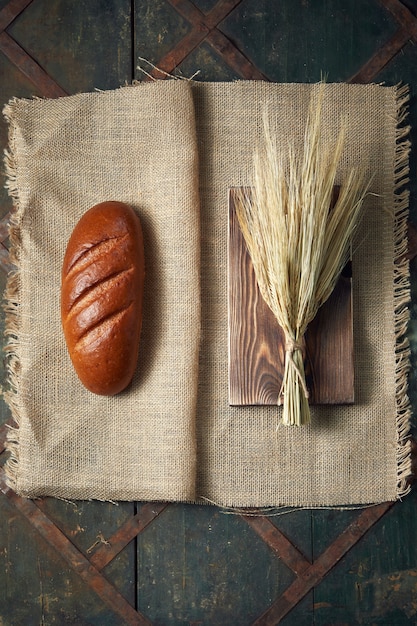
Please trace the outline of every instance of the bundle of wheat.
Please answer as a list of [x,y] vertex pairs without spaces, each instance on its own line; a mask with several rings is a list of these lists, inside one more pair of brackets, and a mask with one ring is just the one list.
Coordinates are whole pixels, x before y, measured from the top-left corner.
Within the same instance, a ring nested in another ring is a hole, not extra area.
[[344,143],[345,132],[342,124],[335,145],[325,145],[321,138],[322,112],[325,85],[321,83],[312,98],[306,126],[302,154],[297,154],[290,146],[285,159],[279,156],[270,131],[267,115],[264,116],[265,140],[264,147],[255,153],[253,186],[250,195],[243,190],[237,195],[236,210],[239,222],[254,268],[260,291],[284,332],[286,341],[284,374],[278,402],[283,405],[282,423],[288,425],[302,425],[310,422],[310,413],[304,367],[303,346],[305,331],[320,307],[329,297],[350,255],[351,239],[359,218],[364,198],[368,191],[370,182],[358,170],[351,170],[341,185],[334,207],[330,210],[335,183]]

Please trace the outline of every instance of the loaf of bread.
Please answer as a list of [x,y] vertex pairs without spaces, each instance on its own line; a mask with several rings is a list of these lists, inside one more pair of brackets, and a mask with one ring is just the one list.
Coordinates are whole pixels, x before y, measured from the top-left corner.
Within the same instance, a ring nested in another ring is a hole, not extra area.
[[110,201],[95,205],[85,213],[76,225],[68,242],[62,268],[61,299],[61,317],[64,334],[70,357],[78,377],[86,388],[96,394],[109,396],[117,394],[128,386],[136,369],[142,320],[142,309],[144,282],[144,250],[141,223],[133,209],[122,202]]

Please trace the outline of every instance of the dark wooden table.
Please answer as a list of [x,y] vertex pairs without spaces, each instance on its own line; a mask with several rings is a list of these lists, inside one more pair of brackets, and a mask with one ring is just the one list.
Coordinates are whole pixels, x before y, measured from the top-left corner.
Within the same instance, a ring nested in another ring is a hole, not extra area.
[[[32,501],[20,499],[0,482],[0,625],[27,626],[40,624],[111,625],[132,624],[238,626],[253,624],[320,625],[370,624],[391,626],[417,624],[417,514],[415,489],[402,502],[381,504],[360,510],[301,510],[273,517],[230,515],[215,507],[142,503],[67,502],[51,499]],[[201,80],[263,79],[284,82],[314,82],[326,75],[328,81],[409,83],[411,88],[410,121],[413,126],[411,138],[416,145],[417,119],[417,0],[86,0],[0,0],[0,97],[2,104],[12,97],[54,97],[86,90],[113,88],[144,76],[137,68],[141,56],[167,71],[190,76],[198,69]],[[417,407],[416,363],[417,357],[417,261],[411,260],[413,302],[409,334],[412,348],[411,401]],[[4,287],[9,268],[7,226],[11,203],[4,190],[0,191],[0,289]],[[411,221],[416,220],[416,149],[412,148]],[[11,414],[2,400],[0,439],[1,452]],[[1,144],[6,147],[6,125],[0,122]],[[0,375],[5,382],[4,365],[0,360]],[[411,257],[417,243],[413,231]]]

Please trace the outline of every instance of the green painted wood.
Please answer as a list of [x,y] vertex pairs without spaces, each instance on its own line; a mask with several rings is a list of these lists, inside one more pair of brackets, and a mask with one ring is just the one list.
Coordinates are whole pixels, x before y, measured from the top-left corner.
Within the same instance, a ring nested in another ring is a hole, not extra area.
[[177,11],[165,0],[134,0],[134,60],[135,64],[134,71],[135,77],[139,80],[144,79],[144,74],[136,68],[139,66],[148,71],[152,68],[139,58],[141,57],[154,64],[158,64],[159,60],[163,57],[191,31],[191,24],[179,15]]
[[221,24],[221,30],[234,41],[245,54],[272,80],[282,82],[317,82],[324,74],[329,82],[346,80],[358,70],[361,66],[395,30],[396,26],[387,11],[375,0],[295,0],[278,2],[243,0],[242,4]]
[[[295,510],[285,513],[271,516],[272,522],[303,554],[310,562],[313,560],[312,547],[312,535],[311,512],[308,510]],[[312,622],[314,609],[314,591],[310,591],[296,607],[286,616],[282,622],[283,626],[312,626]]]
[[0,499],[0,625],[5,626],[26,626],[74,624],[78,626],[122,626],[125,622],[104,604],[97,594],[85,585],[81,579],[67,564],[60,554],[50,546],[3,495]]
[[[131,503],[121,502],[117,504],[97,501],[86,502],[82,501],[72,502],[61,501],[51,498],[45,498],[42,509],[54,522],[83,554],[88,557],[94,554],[95,550],[108,542],[121,525],[129,520],[135,512],[135,505]],[[132,541],[104,570],[105,575],[131,604],[135,605],[135,570],[136,554],[135,545]]]
[[[175,505],[169,508],[103,570],[106,577],[156,625],[199,624],[214,626],[250,625],[295,579],[295,575],[281,562],[242,519],[211,506]],[[191,31],[191,25],[165,0],[92,0],[86,4],[65,0],[36,0],[7,30],[69,93],[85,90],[113,88],[142,75],[135,69],[140,55],[156,63]],[[396,31],[399,25],[378,0],[279,0],[244,0],[218,27],[269,79],[284,81],[316,81],[324,71],[330,80],[348,80]],[[285,626],[373,624],[389,626],[417,623],[416,490],[402,502],[395,505],[283,620]],[[0,495],[0,625],[11,626],[39,624],[116,625],[123,623],[44,540],[4,496]],[[106,540],[141,505],[87,502],[74,504],[48,499],[43,508],[85,556],[100,534]],[[300,511],[272,517],[272,521],[311,561],[317,558],[360,512],[354,511]],[[417,45],[409,43],[378,76],[376,81],[410,82],[412,90],[410,113],[413,144],[417,146]],[[178,69],[187,77],[199,69],[201,80],[234,80],[239,76],[208,43],[203,43],[186,57]],[[0,52],[0,98],[2,104],[14,95],[27,97],[38,92]],[[417,261],[411,265],[413,303],[410,330],[413,372],[410,377],[410,393],[414,409],[417,405]],[[195,0],[195,5],[206,14],[216,5],[216,0]],[[0,191],[0,219],[12,206],[4,191]],[[415,175],[411,183],[412,220],[417,223]],[[1,148],[6,146],[6,126],[0,121]],[[417,15],[417,0],[403,1]],[[412,149],[412,172],[417,171],[416,149]],[[1,420],[9,416],[8,409],[0,403]],[[0,274],[0,288],[4,287],[4,275]],[[0,0],[0,10],[8,1]]]
[[231,81],[241,78],[236,72],[232,70],[222,57],[207,43],[204,43],[186,57],[187,58],[181,63],[180,68],[182,75],[189,77],[194,75],[197,72],[196,80],[209,81]]
[[213,9],[217,3],[217,0],[193,0],[193,2],[202,12],[206,14],[210,12],[209,11]]
[[312,547],[312,535],[311,510],[288,510],[288,512],[278,511],[276,515],[272,514],[270,518],[272,522],[303,554],[311,562],[313,558]]
[[90,0],[86,3],[63,0],[36,0],[17,18],[8,31],[37,62],[69,93],[98,89],[109,89],[116,88],[132,79],[132,57],[131,4],[130,0]]
[[173,505],[138,537],[138,608],[151,619],[154,624],[166,626],[192,623],[210,626],[218,625],[243,626],[252,622],[294,578],[294,574],[276,558],[265,544],[239,516],[220,511],[215,506]]
[[[394,506],[360,541],[348,554],[342,562],[331,571],[324,581],[314,592],[314,619],[317,626],[324,626],[330,623],[357,624],[374,624],[380,626],[398,626],[417,623],[417,549],[415,540],[416,532],[416,518],[415,514],[417,499],[415,492],[401,503]],[[316,535],[324,536],[333,531],[334,524],[338,525],[338,521],[325,515],[316,516],[314,527]]]

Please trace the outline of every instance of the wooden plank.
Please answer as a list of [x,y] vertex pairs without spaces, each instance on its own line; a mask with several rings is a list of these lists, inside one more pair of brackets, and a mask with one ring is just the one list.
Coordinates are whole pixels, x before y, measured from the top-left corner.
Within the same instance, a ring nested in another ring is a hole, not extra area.
[[269,609],[254,622],[252,626],[273,626],[282,620],[314,586],[318,585],[325,576],[379,519],[392,507],[394,503],[383,503],[364,510],[311,565],[302,571],[294,581],[277,600],[273,603]]
[[410,39],[409,31],[403,28],[399,28],[397,32],[386,42],[384,46],[378,49],[375,53],[347,82],[350,83],[367,83],[372,81],[381,71],[399,52]]
[[417,19],[411,11],[406,5],[406,3],[399,0],[380,0],[380,2],[395,18],[399,22],[401,26],[409,31],[409,35],[415,40],[417,39]]
[[256,68],[244,54],[234,45],[233,41],[224,35],[217,27],[241,2],[241,0],[227,0],[216,3],[212,10],[206,14],[201,11],[189,0],[168,0],[169,4],[176,9],[180,15],[192,24],[192,30],[185,35],[180,41],[157,61],[157,67],[150,72],[150,76],[160,79],[167,76],[162,72],[171,73],[195,50],[205,41],[215,50],[234,71],[243,78],[257,80],[267,80],[266,76]]
[[[415,601],[417,596],[417,547],[415,539],[417,531],[417,518],[415,514],[417,502],[417,492],[413,490],[404,500],[390,507],[384,516],[375,524],[337,567],[331,570],[314,592],[314,626],[325,626],[329,624],[381,624],[404,625],[417,623],[417,605]],[[357,516],[357,511],[323,511],[312,511],[313,549],[314,557],[318,557]]]
[[[15,44],[10,46],[10,59],[29,77],[44,96],[53,97],[98,89],[111,89],[119,87],[133,78],[132,35],[132,24],[131,20],[132,4],[129,0],[93,0],[87,3],[68,3],[61,0],[37,0],[30,4],[8,28],[6,33]],[[22,54],[16,46],[27,54]]]
[[[161,624],[249,624],[289,586],[294,576],[239,516],[227,515],[212,506],[194,510],[192,505],[172,505],[138,536],[138,563],[125,562],[126,548],[105,567],[105,576],[133,606],[136,568],[138,572],[138,604],[146,616]],[[398,25],[380,2],[350,0],[324,3],[286,0],[268,3],[244,2],[220,23],[219,29],[242,53],[246,57],[273,81],[308,82],[319,80],[323,70],[331,81],[340,81],[359,74],[361,82],[373,80],[387,62],[382,79],[393,85],[401,79],[410,82],[414,74],[412,45],[405,48],[404,54],[393,56],[408,40],[407,27],[395,34]],[[61,0],[35,0],[8,32],[53,77],[71,94],[86,89],[117,86],[130,78],[128,58],[135,67],[139,55],[156,63],[181,42],[171,57],[187,77],[198,69],[212,80],[234,80],[206,53],[213,48],[213,39],[196,44],[199,57],[190,54],[196,39],[182,41],[190,27],[166,0],[145,0],[123,3],[118,0],[94,0],[90,3],[71,3]],[[413,612],[417,561],[415,504],[416,492],[392,508],[382,524],[378,523],[327,575],[295,605],[297,588],[285,595],[293,608],[282,623],[300,626],[350,623],[409,624],[416,618]],[[0,496],[0,588],[0,621],[9,624],[53,623],[125,625],[124,616],[115,614],[74,571],[5,496]],[[101,530],[107,541],[112,541],[114,527],[133,528],[126,518],[127,505],[101,507],[91,502],[79,503],[77,509],[50,501],[47,513],[84,555]],[[314,560],[347,527],[345,511],[327,512],[326,522],[311,521],[306,510],[278,517],[281,531],[310,559],[308,545],[314,528]],[[0,73],[3,103],[13,96],[45,95],[0,52]],[[216,3],[220,11],[223,0],[195,0],[195,4],[207,14]],[[102,560],[110,546],[101,544],[90,561]],[[2,216],[12,207],[0,185]],[[131,5],[135,14],[131,34],[126,17]],[[411,381],[412,402],[417,403],[416,385]],[[6,146],[6,126],[2,124],[0,132]],[[132,33],[135,45],[132,51],[129,40]],[[10,8],[25,0],[12,0]],[[314,512],[314,517],[325,516],[325,512]],[[121,565],[117,576],[112,568]],[[297,525],[293,515],[302,516]],[[181,61],[187,54],[187,68]],[[119,583],[124,574],[125,588]],[[114,4],[116,12],[106,10]],[[414,123],[415,109],[410,112]]]
[[5,30],[16,18],[33,0],[10,0],[5,7],[0,10],[0,31]]
[[0,33],[0,50],[12,63],[16,65],[27,78],[32,81],[38,90],[46,97],[54,98],[67,95],[67,92],[56,82],[45,71],[38,63],[23,50],[9,34],[4,31]]
[[149,525],[168,505],[167,503],[145,503],[142,507],[139,513],[129,519],[123,524],[118,529],[105,543],[101,542],[99,547],[90,558],[90,562],[100,571],[123,550],[127,544],[131,541]]
[[[42,537],[26,515],[21,515],[10,498],[0,493],[0,622],[2,626],[61,624],[127,626],[123,611],[116,612],[111,604],[103,601],[102,597],[93,590],[51,543]],[[129,578],[134,570],[133,566],[127,572],[125,550],[117,559],[106,568],[105,577],[128,602],[134,602],[135,595],[124,593],[130,585]],[[125,571],[122,578],[122,567]],[[71,543],[74,535],[70,535]],[[27,501],[34,506],[33,501]]]
[[149,620],[143,615],[137,612],[132,606],[118,591],[89,561],[73,544],[66,536],[36,505],[33,501],[19,497],[6,486],[3,475],[0,480],[0,490],[29,521],[32,525],[49,544],[58,551],[61,556],[83,580],[116,614],[124,619],[126,624],[137,625],[150,624]]
[[[229,196],[229,401],[231,405],[272,405],[277,403],[284,370],[285,346],[284,334],[271,311],[264,301],[259,291],[250,257],[240,230],[235,212],[235,192],[231,188]],[[351,278],[348,274],[341,277],[332,296],[323,306],[306,334],[306,375],[311,404],[346,404],[354,402],[353,328],[352,311]]]
[[[375,52],[392,36],[397,25],[391,18],[381,1],[353,0],[322,2],[309,2],[302,0],[283,0],[269,3],[243,2],[221,24],[219,30],[270,80],[278,82],[317,82],[325,73],[327,82],[338,82],[346,80],[353,76]],[[404,80],[404,70],[399,72],[398,81]]]
[[301,552],[298,547],[293,544],[280,529],[278,529],[268,517],[261,515],[242,515],[242,517],[274,552],[295,574],[299,575],[309,568],[311,564]]
[[186,505],[171,505],[142,533],[138,534],[138,609],[147,615],[153,624],[172,626],[183,624],[195,624],[211,626],[248,625],[269,607],[274,598],[294,581],[294,574],[281,559],[277,558],[273,551],[242,519],[240,515],[226,514],[214,506]]

